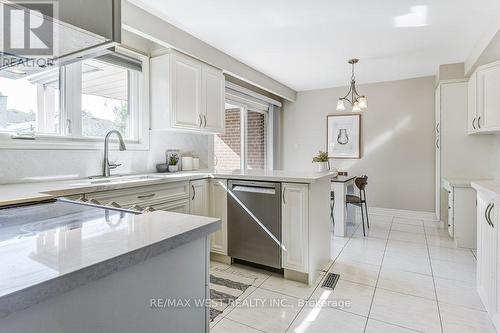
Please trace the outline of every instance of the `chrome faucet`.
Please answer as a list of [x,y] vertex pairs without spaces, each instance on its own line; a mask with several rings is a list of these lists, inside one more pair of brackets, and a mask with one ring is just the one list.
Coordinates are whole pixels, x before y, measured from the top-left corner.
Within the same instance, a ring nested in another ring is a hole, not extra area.
[[109,177],[110,175],[110,170],[118,167],[122,164],[119,164],[109,163],[109,147],[108,149],[109,143],[109,139],[112,134],[116,134],[119,140],[119,150],[122,151],[126,150],[126,147],[122,136],[120,132],[116,130],[111,130],[106,134],[104,142],[104,151],[103,172],[103,176],[105,177]]

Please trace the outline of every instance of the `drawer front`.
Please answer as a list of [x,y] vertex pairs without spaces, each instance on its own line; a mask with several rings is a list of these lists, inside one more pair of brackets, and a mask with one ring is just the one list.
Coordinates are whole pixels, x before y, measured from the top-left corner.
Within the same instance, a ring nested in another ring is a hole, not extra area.
[[103,204],[107,204],[113,201],[119,204],[121,207],[128,208],[133,205],[138,205],[142,207],[151,206],[166,202],[189,198],[189,182],[178,182],[166,184],[129,188],[125,189],[98,192],[86,194],[86,199],[94,199]]
[[186,214],[189,214],[189,208],[190,206],[189,199],[185,199],[181,200],[172,202],[159,204],[151,206],[156,210],[174,212]]

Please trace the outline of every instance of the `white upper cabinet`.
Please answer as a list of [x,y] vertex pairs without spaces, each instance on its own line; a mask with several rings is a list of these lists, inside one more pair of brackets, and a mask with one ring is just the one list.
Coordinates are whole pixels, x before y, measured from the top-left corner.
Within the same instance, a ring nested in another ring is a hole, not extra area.
[[174,51],[151,59],[151,110],[152,117],[151,128],[156,130],[173,129],[203,133],[223,133],[225,125],[225,111],[224,107],[225,95],[225,81],[222,71],[181,53]]
[[178,128],[184,128],[191,129],[200,127],[202,111],[202,68],[201,63],[185,57],[172,56],[172,74],[171,89],[172,93],[171,110],[171,125]]
[[205,101],[204,124],[204,129],[216,133],[224,133],[225,123],[225,80],[221,71],[215,68],[208,66],[204,66],[202,71],[203,91],[203,100]]
[[469,134],[480,133],[488,134],[500,132],[500,62],[485,65],[478,68],[474,73],[469,80],[468,109],[469,119],[468,130]]

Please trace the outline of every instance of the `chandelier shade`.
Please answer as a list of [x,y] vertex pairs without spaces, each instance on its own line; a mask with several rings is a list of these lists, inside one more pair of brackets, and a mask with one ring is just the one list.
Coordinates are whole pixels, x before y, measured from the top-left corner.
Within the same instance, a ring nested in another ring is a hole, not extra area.
[[345,101],[352,105],[352,112],[358,112],[368,107],[367,97],[358,93],[356,87],[356,81],[355,76],[354,67],[359,61],[359,59],[351,59],[347,62],[352,66],[352,72],[350,86],[349,90],[346,95],[338,99],[336,110],[339,111],[343,111],[346,109],[345,105]]

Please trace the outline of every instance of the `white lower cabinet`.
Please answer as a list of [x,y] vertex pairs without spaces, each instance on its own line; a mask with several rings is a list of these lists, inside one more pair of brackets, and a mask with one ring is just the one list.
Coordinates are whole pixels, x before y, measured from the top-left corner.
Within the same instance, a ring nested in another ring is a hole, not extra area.
[[227,194],[226,190],[227,186],[227,180],[217,179],[213,179],[209,181],[209,195],[210,199],[209,210],[209,216],[221,219],[222,227],[219,231],[213,233],[210,237],[211,252],[227,255],[228,251],[227,232]]
[[499,312],[500,304],[500,294],[498,269],[499,259],[498,253],[499,249],[498,245],[498,224],[497,203],[495,199],[486,193],[479,191],[477,195],[477,232],[478,236],[477,243],[477,288],[480,298],[498,330],[500,327]]
[[282,233],[284,249],[282,253],[283,268],[301,272],[308,272],[308,234],[309,200],[308,198],[309,188],[307,184],[302,184],[282,183]]
[[208,184],[208,180],[204,179],[200,180],[190,181],[190,214],[204,216],[208,216],[209,201]]

